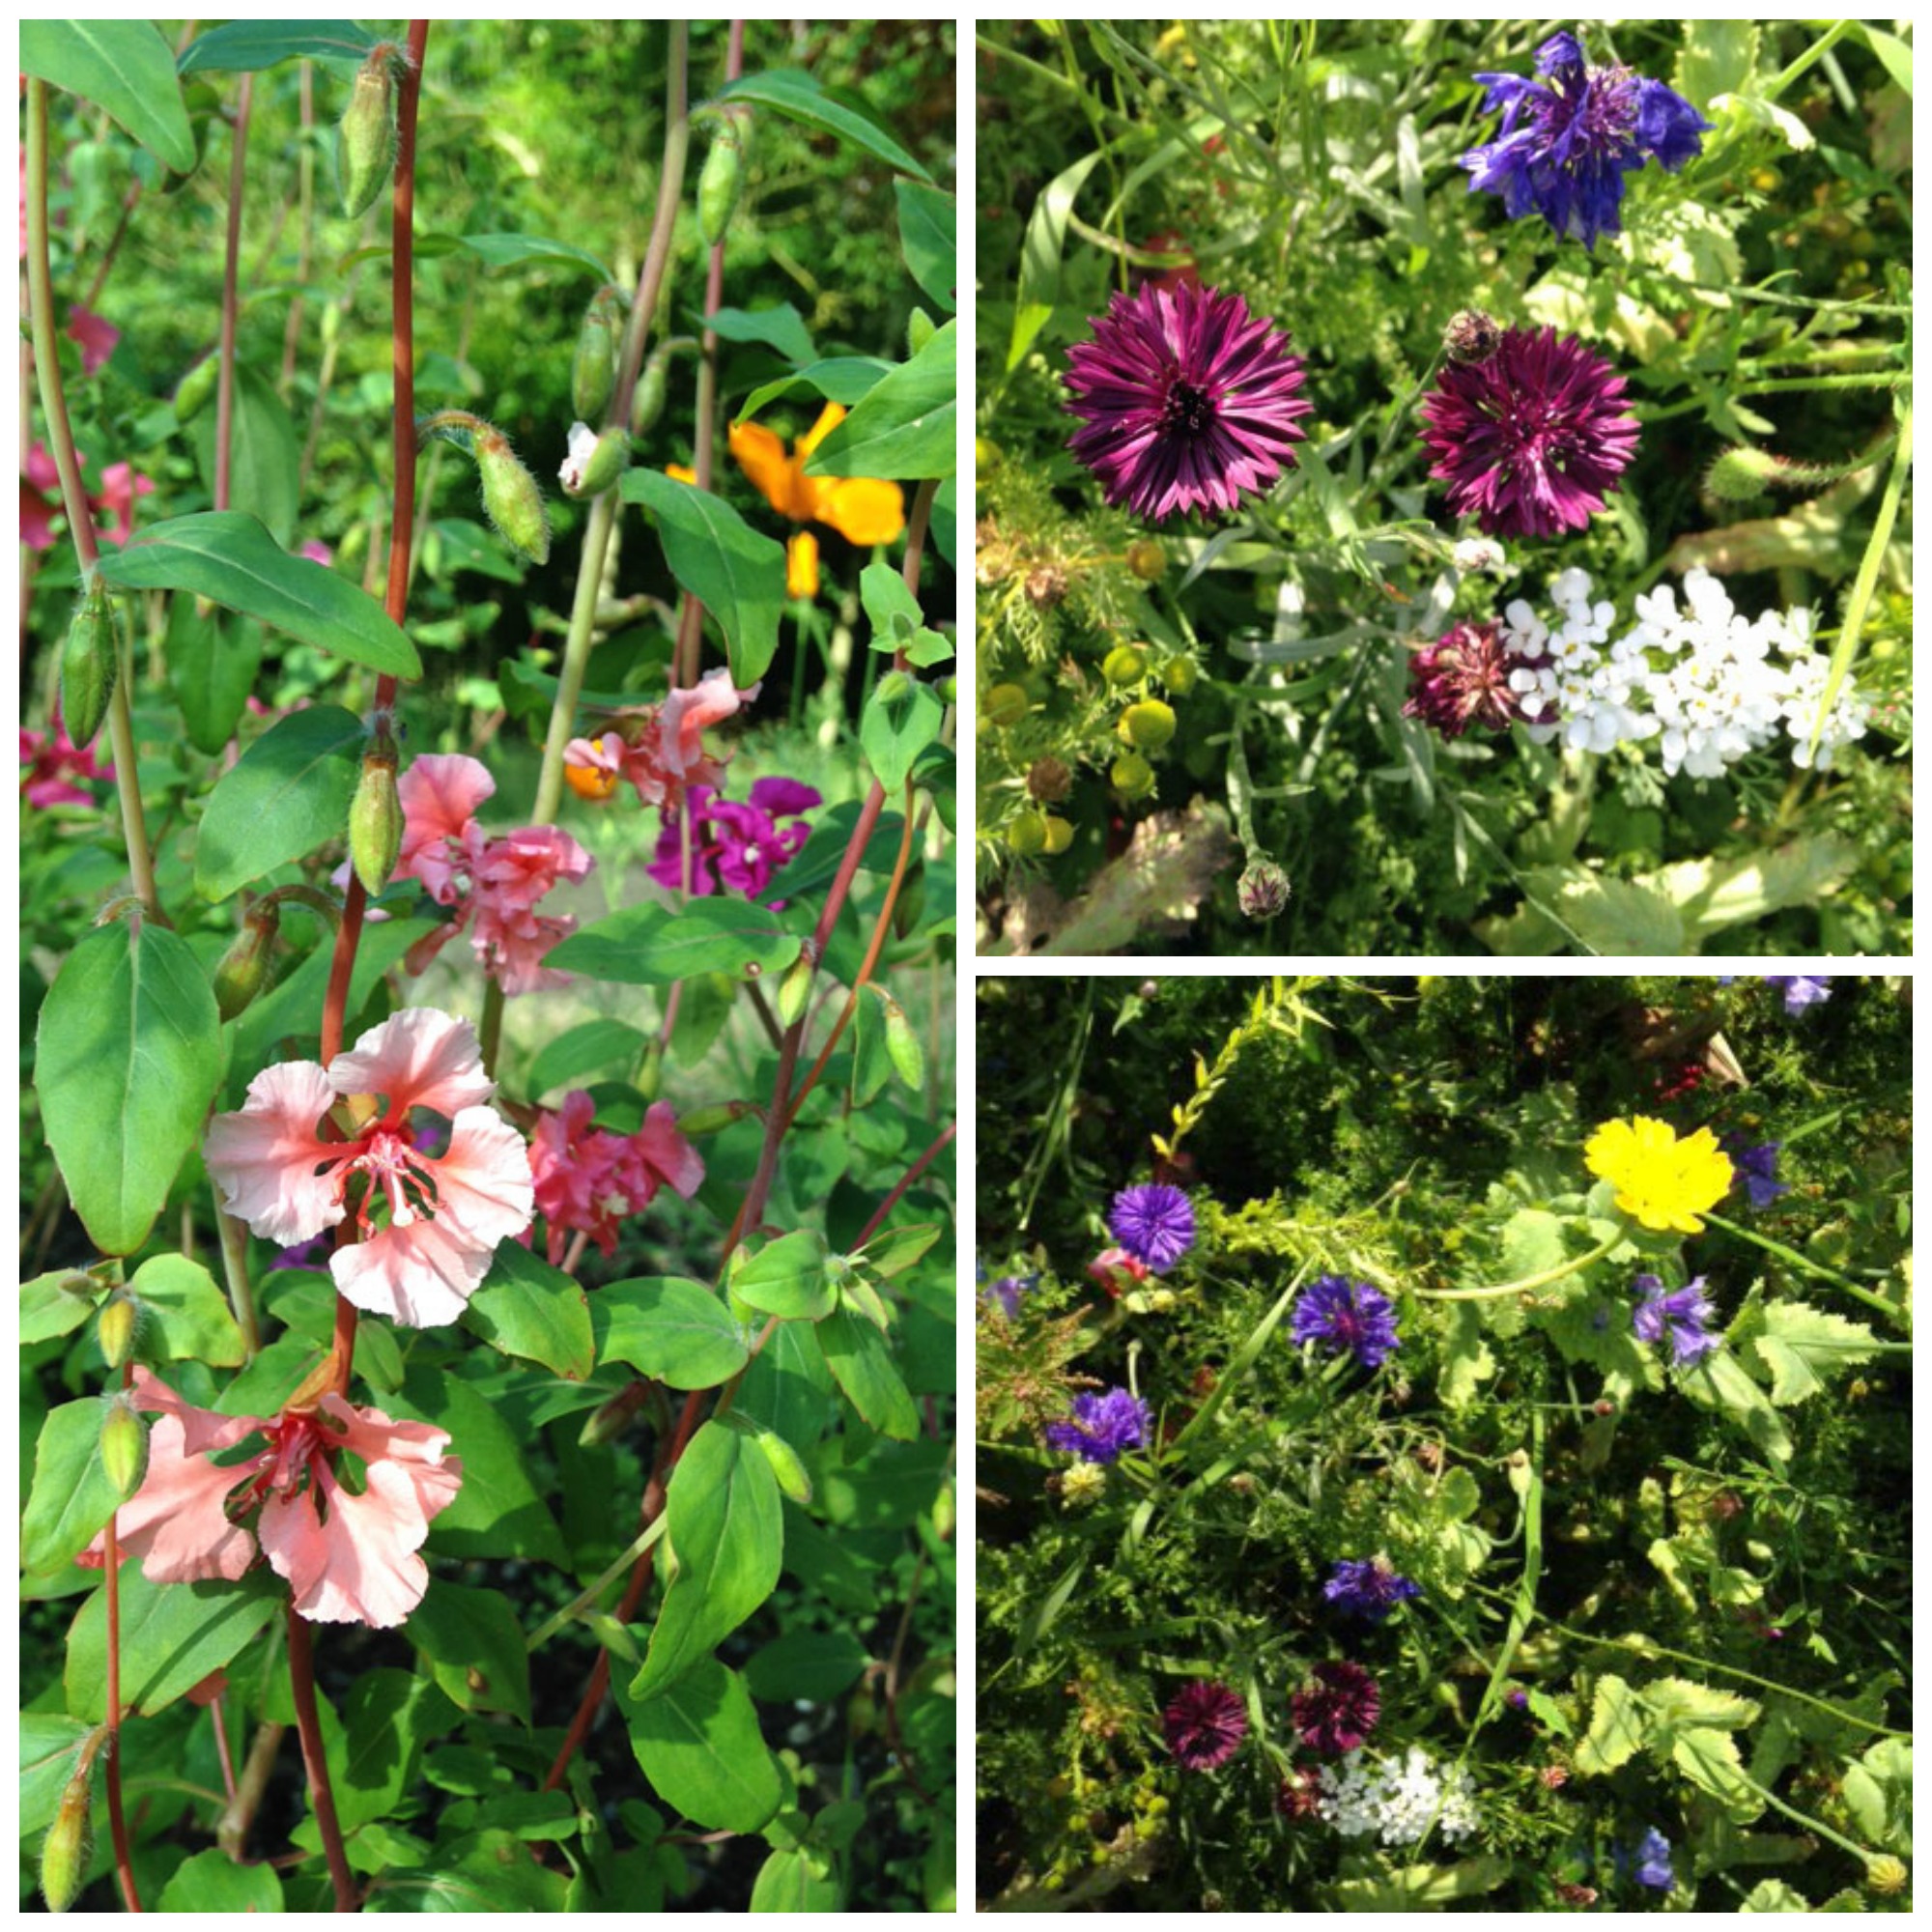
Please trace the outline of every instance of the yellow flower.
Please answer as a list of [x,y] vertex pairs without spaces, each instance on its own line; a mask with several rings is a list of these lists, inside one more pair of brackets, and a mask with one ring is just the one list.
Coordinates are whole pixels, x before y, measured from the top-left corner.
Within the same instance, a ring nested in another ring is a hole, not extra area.
[[816,538],[810,529],[801,529],[793,533],[786,546],[786,589],[788,597],[806,601],[815,598],[818,588],[818,546]]
[[1733,1184],[1733,1168],[1709,1128],[1702,1128],[1680,1142],[1669,1123],[1640,1115],[1629,1121],[1613,1121],[1599,1128],[1585,1145],[1586,1163],[1592,1173],[1613,1183],[1615,1205],[1651,1231],[1693,1234],[1703,1231],[1702,1215],[1723,1198]]

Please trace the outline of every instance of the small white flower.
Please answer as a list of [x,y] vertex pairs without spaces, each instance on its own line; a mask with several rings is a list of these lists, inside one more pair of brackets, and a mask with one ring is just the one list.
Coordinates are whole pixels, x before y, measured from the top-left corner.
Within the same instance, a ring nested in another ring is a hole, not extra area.
[[559,470],[559,477],[566,493],[574,493],[582,489],[588,463],[597,445],[599,434],[582,421],[573,423],[569,432],[566,458]]
[[1465,575],[1488,571],[1500,576],[1508,573],[1507,557],[1503,546],[1490,537],[1473,537],[1460,540],[1453,545],[1451,555],[1454,569]]

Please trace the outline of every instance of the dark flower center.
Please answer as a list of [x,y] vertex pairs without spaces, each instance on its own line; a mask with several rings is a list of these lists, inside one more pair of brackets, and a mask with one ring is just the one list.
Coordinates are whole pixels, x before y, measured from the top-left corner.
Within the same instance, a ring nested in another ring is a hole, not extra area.
[[1215,401],[1212,392],[1177,378],[1170,382],[1161,413],[1160,427],[1164,432],[1179,433],[1191,437],[1204,437],[1212,426],[1215,418]]

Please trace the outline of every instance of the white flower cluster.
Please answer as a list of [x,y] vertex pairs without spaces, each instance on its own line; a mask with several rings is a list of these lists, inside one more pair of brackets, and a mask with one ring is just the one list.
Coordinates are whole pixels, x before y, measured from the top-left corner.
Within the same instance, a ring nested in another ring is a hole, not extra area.
[[[1508,606],[1500,629],[1505,647],[1521,662],[1508,677],[1533,740],[1604,753],[1621,744],[1656,740],[1665,773],[1714,779],[1747,753],[1788,735],[1794,763],[1806,766],[1829,669],[1828,658],[1813,649],[1809,610],[1745,618],[1737,612],[1721,582],[1700,566],[1686,573],[1681,611],[1674,588],[1666,583],[1635,599],[1635,623],[1613,641],[1614,605],[1591,600],[1591,579],[1583,570],[1565,570],[1548,586],[1557,616],[1548,622],[1519,598]],[[1829,770],[1836,749],[1863,735],[1870,708],[1847,676],[1826,719],[1815,761]]]
[[1456,1767],[1441,1775],[1420,1747],[1411,1745],[1405,1758],[1364,1761],[1363,1749],[1350,1750],[1336,1766],[1323,1766],[1320,1775],[1319,1814],[1346,1837],[1378,1834],[1384,1845],[1409,1845],[1420,1841],[1433,1823],[1446,1841],[1472,1833],[1478,1824],[1473,1790],[1466,1773]]

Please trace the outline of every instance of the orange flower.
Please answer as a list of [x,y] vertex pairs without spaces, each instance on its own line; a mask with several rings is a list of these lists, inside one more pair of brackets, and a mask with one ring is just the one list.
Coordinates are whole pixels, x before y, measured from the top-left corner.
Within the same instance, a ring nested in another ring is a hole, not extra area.
[[[857,546],[894,542],[904,531],[904,496],[896,483],[869,478],[840,478],[807,475],[805,466],[813,449],[843,420],[847,411],[837,403],[828,403],[812,428],[795,440],[788,456],[781,437],[753,421],[731,425],[728,448],[744,472],[776,512],[796,524],[815,522],[831,528]],[[787,551],[787,590],[792,596],[814,596],[817,586],[816,539],[802,530]]]

